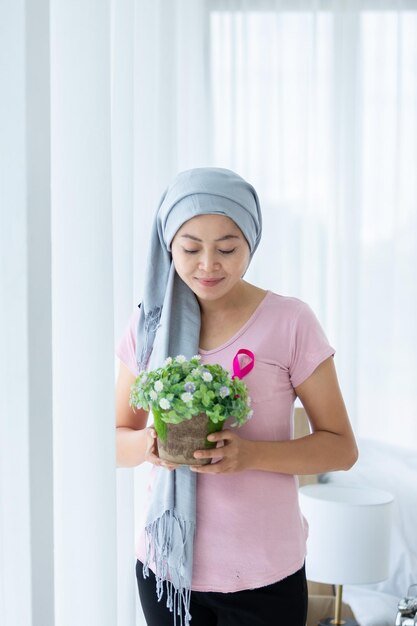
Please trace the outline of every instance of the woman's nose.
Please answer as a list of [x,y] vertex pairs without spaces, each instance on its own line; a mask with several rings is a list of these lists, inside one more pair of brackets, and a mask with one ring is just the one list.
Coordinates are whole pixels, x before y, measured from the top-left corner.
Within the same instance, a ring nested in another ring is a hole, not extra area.
[[206,272],[208,272],[219,267],[219,263],[215,258],[214,254],[213,254],[209,252],[202,254],[199,260],[199,264],[200,268]]

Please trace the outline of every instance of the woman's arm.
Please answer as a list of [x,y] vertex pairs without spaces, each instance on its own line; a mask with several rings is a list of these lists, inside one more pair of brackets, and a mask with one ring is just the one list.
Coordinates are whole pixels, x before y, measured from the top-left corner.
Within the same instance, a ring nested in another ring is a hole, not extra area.
[[256,450],[252,461],[258,469],[271,469],[285,473],[296,474],[314,474],[327,471],[340,470],[348,470],[356,461],[358,457],[357,447],[344,402],[340,390],[333,360],[331,356],[319,366],[308,379],[298,386],[295,390],[307,413],[313,433],[304,437],[286,442],[276,442],[276,449],[269,448],[269,442],[265,442]]
[[242,439],[239,435],[229,430],[213,434],[209,438],[215,441],[223,440],[225,445],[214,450],[196,452],[196,458],[208,457],[221,458],[220,462],[205,466],[193,467],[194,471],[207,473],[230,472],[251,469],[293,474],[314,474],[326,471],[349,469],[357,460],[358,454],[356,443],[339,386],[333,359],[329,357],[315,369],[312,375],[295,389],[308,415],[313,433],[302,438],[288,441],[255,441]]
[[116,387],[116,467],[134,467],[146,461],[156,465],[165,467],[170,470],[175,469],[177,466],[163,461],[157,456],[156,433],[153,427],[147,427],[148,413],[141,409],[134,409],[129,405],[130,391],[131,387],[136,377],[121,361]]
[[118,467],[132,467],[138,465],[144,461],[149,442],[149,436],[146,427],[148,416],[146,412],[140,409],[134,410],[129,404],[130,390],[131,386],[135,380],[134,374],[121,362],[116,387],[116,462]]

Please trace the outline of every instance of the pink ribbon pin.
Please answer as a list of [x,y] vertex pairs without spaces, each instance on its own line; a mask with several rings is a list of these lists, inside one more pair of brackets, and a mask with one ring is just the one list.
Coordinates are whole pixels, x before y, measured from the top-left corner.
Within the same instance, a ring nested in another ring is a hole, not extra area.
[[[233,378],[237,378],[241,379],[245,376],[252,370],[254,366],[255,358],[254,353],[249,350],[245,349],[239,349],[235,356],[233,360]],[[239,358],[240,354],[249,357],[251,360],[242,367],[241,366]]]

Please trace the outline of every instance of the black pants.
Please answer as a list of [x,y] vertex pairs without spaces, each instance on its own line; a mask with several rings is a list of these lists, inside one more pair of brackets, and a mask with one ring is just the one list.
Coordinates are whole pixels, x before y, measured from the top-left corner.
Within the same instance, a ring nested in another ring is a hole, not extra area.
[[[192,591],[190,612],[192,616],[192,626],[289,626],[305,626],[306,622],[308,596],[304,565],[299,571],[276,583],[257,589],[240,591],[232,593],[202,592]],[[150,569],[150,575],[147,579],[143,578],[142,563],[137,560],[136,573],[139,595],[142,607],[148,626],[173,626],[174,620],[173,615],[166,607],[166,591],[159,603],[156,594],[155,577]]]

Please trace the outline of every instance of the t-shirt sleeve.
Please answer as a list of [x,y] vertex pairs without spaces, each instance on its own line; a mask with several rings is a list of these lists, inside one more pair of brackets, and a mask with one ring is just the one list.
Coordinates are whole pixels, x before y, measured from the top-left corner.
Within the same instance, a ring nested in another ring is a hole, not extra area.
[[290,347],[290,363],[289,372],[292,385],[296,387],[306,380],[323,361],[336,353],[334,349],[330,344],[321,326],[311,308],[305,303],[300,301],[300,307],[293,326]]
[[126,327],[125,331],[117,343],[115,353],[122,363],[124,363],[132,373],[136,376],[138,375],[138,370],[136,358],[136,344],[137,330],[140,314],[140,310],[138,307],[130,317]]

